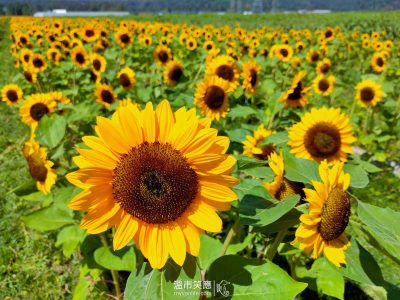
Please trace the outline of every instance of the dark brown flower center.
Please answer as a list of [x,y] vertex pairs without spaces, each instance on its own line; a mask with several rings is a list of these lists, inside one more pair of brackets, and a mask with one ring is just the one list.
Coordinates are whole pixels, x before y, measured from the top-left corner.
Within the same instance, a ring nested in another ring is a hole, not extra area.
[[93,68],[97,71],[99,71],[100,70],[102,65],[99,59],[95,59],[94,61],[93,59]]
[[214,109],[216,110],[220,108],[223,104],[225,99],[225,93],[223,89],[218,86],[213,85],[207,88],[204,98],[204,100],[206,104],[210,109]]
[[159,52],[157,56],[159,57],[157,58],[161,61],[159,62],[165,63],[169,60],[169,56],[167,52],[163,50]]
[[311,61],[314,62],[318,61],[319,57],[319,53],[317,52],[313,52],[311,56]]
[[120,85],[124,87],[125,88],[127,88],[131,86],[131,81],[129,77],[126,73],[122,73],[118,78]]
[[24,76],[27,81],[31,83],[33,82],[33,78],[32,73],[28,71],[24,71]]
[[83,53],[79,53],[81,52],[77,53],[75,57],[77,62],[80,64],[84,64],[85,62],[85,55],[84,57]]
[[91,37],[95,35],[93,34],[95,34],[93,30],[89,29],[88,28],[85,32],[85,34],[87,37]]
[[228,65],[220,65],[216,70],[216,75],[228,81],[232,81],[234,78],[234,71],[232,67]]
[[29,54],[25,54],[23,57],[23,60],[27,63],[28,63],[30,59],[30,55]]
[[327,30],[325,33],[325,37],[328,38],[330,38],[333,34],[334,33],[330,30]]
[[298,100],[302,98],[302,92],[303,86],[302,88],[302,83],[303,82],[299,81],[293,91],[293,92],[290,93],[287,98],[289,99],[287,100],[294,100],[292,101]]
[[324,74],[328,72],[330,68],[330,65],[325,63],[320,67],[320,72]]
[[341,145],[341,138],[339,130],[334,125],[327,123],[323,122],[319,122],[312,126],[306,133],[304,139],[304,144],[308,152],[313,156],[319,158],[327,158],[332,155],[336,154],[339,150]]
[[289,53],[287,49],[286,48],[282,48],[281,50],[280,48],[280,53],[283,57],[287,57]]
[[330,241],[335,239],[339,237],[345,230],[349,221],[350,211],[350,202],[346,192],[342,190],[344,188],[340,185],[332,189],[332,190],[329,194],[327,199],[322,209],[321,220],[319,225],[318,230],[322,238],[326,241]]
[[207,44],[206,47],[207,50],[211,50],[213,48],[212,44]]
[[254,157],[261,160],[268,160],[269,155],[272,154],[275,150],[275,145],[273,144],[268,144],[261,147],[262,153],[258,154],[254,154]]
[[45,166],[43,161],[39,155],[35,154],[32,154],[34,155],[30,155],[27,159],[29,168],[29,171],[33,179],[40,182],[44,182],[46,180],[47,174],[47,170]]
[[376,61],[376,64],[380,67],[382,67],[384,64],[384,59],[383,61],[382,57],[378,57]]
[[329,89],[330,85],[329,81],[326,79],[321,79],[318,83],[318,89],[323,92],[327,91]]
[[255,87],[256,83],[257,83],[258,75],[256,71],[257,70],[251,69],[250,72],[250,83],[252,87]]
[[102,90],[101,95],[102,101],[106,103],[110,104],[114,102],[114,97],[112,93],[110,91],[106,90]]
[[33,64],[36,68],[40,68],[44,66],[44,63],[42,59],[40,58],[34,58],[33,60]]
[[137,147],[133,148],[126,154],[122,158],[114,170],[114,176],[112,182],[112,186],[113,194],[116,200],[126,212],[139,219],[147,223],[156,224],[166,223],[177,219],[183,214],[195,198],[198,192],[198,178],[196,173],[188,164],[185,158],[168,144],[162,144],[158,142],[151,143],[145,142]]
[[305,187],[303,183],[296,182],[290,181],[285,178],[283,178],[282,182],[279,188],[275,194],[274,197],[279,200],[282,200],[289,196],[298,194],[302,196],[303,197],[305,196],[303,190],[304,186]]
[[49,112],[49,108],[43,103],[36,103],[30,107],[30,115],[35,121],[39,121],[43,116]]
[[130,36],[127,34],[122,34],[120,37],[121,42],[125,44],[129,44],[131,40]]
[[183,72],[181,68],[182,67],[176,66],[169,72],[169,74],[168,75],[170,80],[174,81],[175,82],[179,81],[179,80],[183,74]]
[[367,102],[369,102],[373,100],[375,96],[375,93],[373,89],[369,87],[366,87],[361,90],[361,100]]
[[8,90],[6,94],[7,98],[10,102],[16,102],[18,99],[18,95],[16,91],[14,90]]

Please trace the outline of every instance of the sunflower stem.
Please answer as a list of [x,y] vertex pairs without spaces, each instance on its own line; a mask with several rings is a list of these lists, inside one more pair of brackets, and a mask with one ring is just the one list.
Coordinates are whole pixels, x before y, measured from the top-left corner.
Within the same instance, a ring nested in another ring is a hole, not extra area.
[[234,223],[230,229],[224,241],[223,245],[221,249],[220,256],[224,256],[230,243],[235,235],[236,235],[239,227],[240,222],[239,224],[240,219],[241,218],[237,217]]
[[[119,277],[118,272],[114,270],[110,270],[115,288],[116,296],[117,299],[120,300],[122,299],[122,295],[121,288],[119,282]],[[102,234],[99,234],[101,241],[102,245],[106,247],[109,247],[109,245],[106,237],[104,233],[100,233]]]
[[275,239],[272,244],[268,249],[267,253],[266,254],[266,258],[271,261],[272,261],[274,257],[281,242],[282,242],[288,231],[288,229],[283,229],[285,230],[280,231],[275,238]]

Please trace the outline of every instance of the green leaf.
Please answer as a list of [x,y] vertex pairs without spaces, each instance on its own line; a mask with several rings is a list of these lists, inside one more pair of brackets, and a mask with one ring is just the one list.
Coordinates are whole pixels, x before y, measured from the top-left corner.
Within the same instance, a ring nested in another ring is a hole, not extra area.
[[94,258],[97,264],[105,268],[110,270],[125,271],[130,271],[134,270],[136,262],[135,255],[134,251],[132,247],[124,247],[123,249],[116,251],[111,251],[109,247],[101,247],[96,249],[94,253]]
[[282,131],[284,132],[279,132],[271,135],[264,139],[265,140],[261,143],[261,147],[262,145],[275,144],[275,145],[286,144],[288,141],[288,132],[286,131]]
[[339,299],[344,299],[344,286],[345,282],[342,274],[323,257],[316,260],[313,264],[311,270],[316,276],[316,281],[319,294],[320,293],[335,297]]
[[357,213],[361,221],[367,226],[362,229],[366,229],[381,246],[391,255],[400,260],[400,213],[389,208],[383,208],[358,201]]
[[241,223],[261,227],[271,224],[279,219],[294,208],[300,199],[300,195],[292,195],[286,198],[281,201],[277,201],[273,199],[265,199],[258,197],[250,195],[246,195],[240,202],[239,207],[239,211],[241,215]]
[[[193,285],[201,280],[200,272],[196,266],[196,262],[194,257],[187,255],[185,262],[182,268],[178,266],[170,260],[168,260],[165,267],[161,270],[153,270],[148,263],[142,264],[137,271],[133,271],[128,278],[124,294],[124,300],[138,299],[149,300],[156,300],[160,299],[167,300],[175,300],[180,298],[180,296],[184,299],[191,299],[195,300],[199,299],[199,295],[182,294],[178,295],[177,293],[191,292],[196,291],[200,294],[200,289],[194,289]],[[187,282],[191,282],[192,286],[191,288],[183,288],[183,284]],[[176,283],[182,283],[182,288],[180,289],[176,288]]]
[[79,279],[78,283],[75,287],[73,294],[73,300],[86,300],[87,298],[88,291],[89,287],[89,282],[84,278],[86,277],[82,276]]
[[252,234],[248,234],[242,242],[236,243],[230,243],[227,249],[226,254],[235,254],[243,250],[247,247],[252,243],[253,236]]
[[294,280],[283,270],[276,265],[269,261],[263,263],[257,260],[253,260],[235,255],[226,255],[213,262],[206,276],[207,280],[211,281],[215,286],[213,299],[266,299],[283,300],[292,299],[306,288],[307,284],[298,282]]
[[260,160],[243,155],[235,155],[235,156],[237,160],[237,164],[239,169],[242,170],[261,166],[265,166],[265,161],[261,160]]
[[50,148],[53,148],[58,145],[65,135],[66,125],[67,124],[65,118],[54,113],[50,118],[46,114],[40,121],[38,127],[36,131],[36,135],[37,141],[41,144],[46,146]]
[[206,270],[211,264],[215,259],[219,257],[221,251],[222,243],[218,240],[209,236],[204,234],[205,235],[201,235],[201,245],[198,259],[202,270]]
[[78,226],[80,225],[70,225],[72,226],[67,226],[62,229],[61,230],[58,234],[57,236],[57,240],[55,244],[56,247],[62,246],[62,248],[63,252],[66,257],[70,257],[71,255],[75,250],[85,235],[85,232]]
[[240,118],[247,117],[254,114],[257,114],[257,111],[253,108],[249,106],[244,106],[238,105],[236,106],[230,110],[229,115],[232,119],[236,118]]
[[367,173],[360,165],[346,164],[344,167],[344,171],[345,173],[349,173],[351,178],[350,181],[350,186],[356,188],[363,188],[367,186],[369,182],[369,179]]
[[245,174],[256,177],[261,178],[265,181],[270,182],[274,180],[275,175],[271,169],[272,168],[267,167],[263,166],[265,167],[257,167],[246,169],[244,171]]
[[22,219],[27,226],[34,229],[41,231],[47,231],[57,229],[64,226],[68,224],[73,224],[74,220],[72,216],[72,211],[66,211],[65,209],[58,206],[54,204],[49,206],[22,217]]
[[237,128],[239,129],[227,130],[226,132],[228,135],[231,141],[241,143],[246,140],[246,136],[251,134],[249,131],[241,128]]
[[314,161],[295,157],[294,155],[287,152],[284,152],[285,173],[285,177],[289,180],[297,182],[311,183],[311,180],[315,180],[319,181],[321,180],[319,174],[318,168],[318,164]]

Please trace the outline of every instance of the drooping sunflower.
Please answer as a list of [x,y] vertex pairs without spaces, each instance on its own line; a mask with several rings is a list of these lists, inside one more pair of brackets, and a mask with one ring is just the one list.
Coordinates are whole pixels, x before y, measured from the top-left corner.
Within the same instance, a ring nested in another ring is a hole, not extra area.
[[215,75],[221,78],[229,83],[230,87],[230,91],[235,90],[238,85],[239,74],[239,70],[237,66],[236,61],[231,56],[225,55],[220,55],[215,57],[211,62],[207,63],[206,72],[206,76],[211,76]]
[[183,265],[187,252],[196,257],[199,253],[200,243],[199,234],[205,231],[218,232],[222,229],[222,222],[216,212],[229,209],[232,201],[236,200],[237,196],[230,188],[239,182],[229,175],[236,161],[233,157],[225,154],[229,144],[228,137],[217,136],[217,130],[210,127],[210,121],[206,119],[199,120],[194,109],[187,111],[183,107],[173,114],[168,101],[162,101],[154,111],[150,101],[142,112],[133,106],[122,107],[109,119],[98,116],[96,130],[98,136],[87,136],[82,139],[91,149],[78,149],[80,156],[73,159],[80,169],[67,175],[68,181],[84,190],[69,203],[70,209],[88,211],[80,226],[92,234],[103,232],[112,227],[116,228],[113,243],[114,250],[121,249],[132,240],[149,261],[152,268],[159,269],[164,266],[169,256],[179,265]]
[[350,183],[350,175],[343,172],[343,162],[335,162],[331,168],[325,160],[319,166],[319,172],[322,182],[316,181],[312,181],[315,190],[311,189],[304,189],[306,199],[309,203],[309,213],[300,215],[301,224],[296,231],[295,236],[295,240],[291,243],[294,245],[299,244],[299,248],[303,250],[314,259],[318,258],[322,253],[332,263],[338,267],[346,263],[345,250],[351,245],[344,232],[349,221],[350,209],[350,202],[346,191]]
[[172,56],[171,49],[163,45],[158,45],[156,49],[155,48],[154,56],[155,60],[158,65],[165,66],[171,59],[172,61]]
[[20,114],[22,121],[33,128],[37,127],[38,123],[43,116],[49,113],[54,111],[57,103],[47,95],[42,93],[34,94],[27,97],[27,98],[20,109]]
[[40,53],[36,53],[32,55],[31,62],[30,66],[33,68],[34,72],[41,72],[47,69],[47,63],[43,55],[39,54]]
[[342,160],[346,162],[348,154],[353,152],[351,144],[357,140],[352,133],[352,127],[347,116],[341,113],[340,109],[322,107],[321,109],[313,108],[302,117],[301,121],[292,126],[289,131],[289,140],[288,144],[291,148],[291,152],[298,157],[315,160],[320,162],[326,159],[329,162]]
[[180,61],[176,60],[171,60],[173,61],[168,62],[163,73],[164,81],[165,82],[170,85],[175,85],[183,76],[183,65]]
[[252,157],[263,160],[268,160],[269,155],[275,151],[275,145],[273,144],[259,145],[262,141],[273,133],[272,131],[266,129],[262,123],[253,133],[253,135],[246,135],[246,141],[243,142],[244,147],[243,148],[243,154]]
[[80,68],[83,68],[87,66],[89,62],[89,57],[84,47],[80,46],[73,48],[71,55],[72,61],[74,65]]
[[97,103],[98,102],[104,106],[107,107],[109,106],[116,101],[116,96],[111,86],[106,84],[98,84],[97,83],[95,93]]
[[56,171],[51,167],[55,164],[49,160],[47,160],[47,153],[45,148],[41,147],[35,140],[34,135],[24,144],[23,151],[24,156],[27,161],[30,175],[36,182],[37,189],[45,194],[50,193],[51,187],[55,184],[57,176]]
[[2,101],[6,102],[7,104],[11,106],[16,104],[22,100],[23,98],[23,92],[21,88],[18,85],[14,84],[8,84],[3,87],[1,92],[2,96]]
[[305,98],[310,88],[308,87],[304,87],[303,78],[304,78],[306,74],[304,71],[299,71],[301,72],[297,73],[293,80],[290,88],[287,92],[283,94],[279,101],[285,104],[285,107],[300,107],[305,105],[308,103],[308,99]]
[[135,73],[131,68],[127,67],[124,67],[117,75],[117,77],[120,84],[124,89],[129,89],[133,87],[136,83],[136,77]]
[[364,80],[357,84],[355,88],[356,92],[355,98],[361,106],[365,107],[372,106],[376,106],[377,103],[382,100],[383,96],[382,88],[379,84],[372,80]]
[[303,198],[304,194],[303,189],[305,187],[303,183],[291,181],[284,177],[284,159],[282,153],[278,153],[274,151],[268,156],[269,166],[272,170],[274,172],[275,176],[273,181],[269,183],[267,182],[263,182],[262,185],[273,197],[279,200],[282,200],[291,195],[300,194]]
[[374,71],[378,73],[382,73],[387,67],[387,59],[385,55],[381,52],[375,52],[371,59],[371,66]]
[[335,77],[332,75],[326,77],[323,75],[318,75],[313,82],[314,90],[317,94],[320,94],[324,96],[328,96],[332,93],[334,86],[335,81]]
[[106,59],[104,56],[97,53],[93,53],[92,55],[91,53],[90,59],[92,66],[92,71],[96,73],[96,74],[100,74],[105,72],[107,63]]
[[229,107],[229,99],[228,94],[230,87],[229,82],[217,76],[209,76],[197,85],[196,91],[194,99],[194,103],[199,107],[200,107],[203,115],[211,119],[215,119],[219,120],[221,117],[225,117],[227,115]]
[[261,69],[261,67],[254,61],[249,61],[243,64],[243,74],[242,72],[243,80],[243,89],[244,89],[246,93],[251,95],[255,93],[257,85],[259,84],[259,73]]

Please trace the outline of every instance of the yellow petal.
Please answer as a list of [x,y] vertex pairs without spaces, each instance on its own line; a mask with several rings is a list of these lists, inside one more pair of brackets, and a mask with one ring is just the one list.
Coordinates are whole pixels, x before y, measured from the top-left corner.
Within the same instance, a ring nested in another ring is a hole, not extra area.
[[167,139],[170,133],[171,129],[175,122],[174,116],[171,109],[169,102],[166,100],[164,100],[157,106],[156,111],[157,120],[159,125],[159,135],[158,140],[163,143],[166,142]]
[[115,234],[113,240],[113,246],[114,250],[118,250],[122,248],[128,244],[133,238],[138,228],[138,223],[135,219],[134,217],[129,214],[124,212],[123,216],[121,220],[121,221],[116,229]]
[[218,215],[213,208],[204,203],[200,203],[196,200],[190,207],[187,212],[187,216],[188,220],[198,227],[204,230],[211,232],[220,232],[222,229],[222,221]]
[[155,142],[157,133],[156,130],[155,114],[154,112],[152,103],[149,101],[147,103],[144,111],[142,111],[143,128],[145,136],[145,140],[150,143]]

